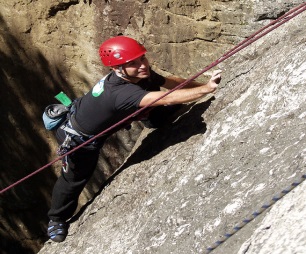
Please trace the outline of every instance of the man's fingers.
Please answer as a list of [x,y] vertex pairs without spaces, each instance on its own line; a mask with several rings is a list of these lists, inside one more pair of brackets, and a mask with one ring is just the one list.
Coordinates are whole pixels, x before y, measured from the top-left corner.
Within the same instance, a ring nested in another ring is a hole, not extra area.
[[222,70],[217,70],[213,71],[213,72],[212,76],[216,76],[221,74],[222,72]]
[[222,70],[215,70],[212,75],[211,80],[212,80],[216,83],[219,84],[221,80],[221,76]]

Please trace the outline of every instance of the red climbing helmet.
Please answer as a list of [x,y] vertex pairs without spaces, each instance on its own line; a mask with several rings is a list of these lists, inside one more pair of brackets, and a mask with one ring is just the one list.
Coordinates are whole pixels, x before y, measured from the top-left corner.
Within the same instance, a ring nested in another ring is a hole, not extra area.
[[112,66],[121,65],[128,62],[133,60],[141,56],[146,53],[145,47],[133,39],[125,36],[118,36],[107,40],[103,43],[101,45],[99,50],[99,54],[101,58],[102,62],[105,66]]

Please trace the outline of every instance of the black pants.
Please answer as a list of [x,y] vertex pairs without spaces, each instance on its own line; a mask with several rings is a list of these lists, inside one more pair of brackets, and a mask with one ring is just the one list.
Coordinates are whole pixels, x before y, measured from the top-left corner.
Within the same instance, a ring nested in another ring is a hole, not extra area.
[[[62,161],[62,166],[61,175],[56,182],[53,189],[51,207],[48,213],[49,218],[54,221],[65,221],[71,217],[77,208],[79,196],[92,175],[97,165],[100,149],[105,139],[105,138],[94,145],[85,146],[64,157]],[[59,143],[62,143],[65,137],[65,132],[59,128],[57,131],[57,138]],[[75,139],[76,145],[80,144],[82,142],[77,136]]]

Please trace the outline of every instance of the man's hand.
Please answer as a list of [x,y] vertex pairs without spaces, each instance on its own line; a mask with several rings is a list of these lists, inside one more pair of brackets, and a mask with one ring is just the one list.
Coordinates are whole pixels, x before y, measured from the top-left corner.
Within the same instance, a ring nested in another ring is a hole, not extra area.
[[222,70],[216,70],[214,71],[213,71],[212,75],[209,81],[206,85],[209,90],[211,90],[211,92],[214,92],[218,86],[219,82],[220,84],[221,78],[221,74]]

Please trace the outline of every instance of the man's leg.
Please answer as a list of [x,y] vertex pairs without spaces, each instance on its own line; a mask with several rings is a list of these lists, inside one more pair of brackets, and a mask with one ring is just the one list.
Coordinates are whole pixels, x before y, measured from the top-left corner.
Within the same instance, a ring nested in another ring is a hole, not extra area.
[[62,163],[63,163],[61,175],[58,179],[53,189],[51,208],[48,213],[50,220],[48,231],[48,234],[52,240],[59,242],[64,241],[65,238],[68,232],[66,222],[73,214],[77,208],[79,195],[92,175],[97,165],[99,154],[99,150],[87,150],[82,148],[69,155],[64,157]]

